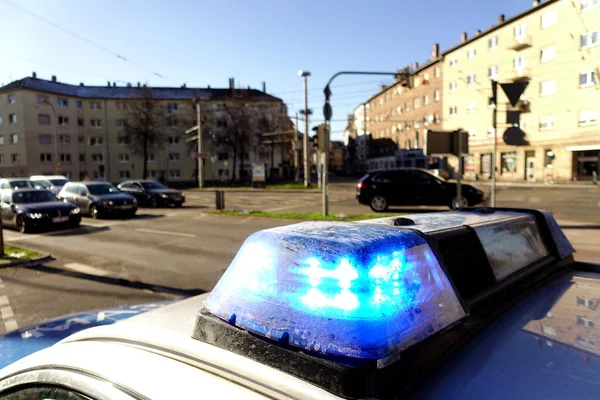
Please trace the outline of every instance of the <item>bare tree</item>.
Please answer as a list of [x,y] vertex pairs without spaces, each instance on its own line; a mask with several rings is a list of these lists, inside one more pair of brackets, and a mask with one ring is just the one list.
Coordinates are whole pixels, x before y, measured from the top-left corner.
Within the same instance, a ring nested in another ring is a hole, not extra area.
[[154,153],[159,150],[164,146],[165,138],[164,131],[169,122],[166,112],[165,107],[156,100],[153,96],[152,90],[145,86],[136,90],[131,100],[128,101],[127,108],[128,112],[125,122],[125,137],[133,153],[143,158],[143,178],[146,179],[148,175],[148,164],[149,154]]

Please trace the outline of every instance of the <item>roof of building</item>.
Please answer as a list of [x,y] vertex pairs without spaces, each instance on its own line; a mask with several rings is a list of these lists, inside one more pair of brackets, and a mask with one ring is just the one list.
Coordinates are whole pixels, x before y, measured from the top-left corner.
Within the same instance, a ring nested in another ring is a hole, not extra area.
[[[105,99],[129,99],[141,97],[140,91],[140,87],[120,86],[96,86],[74,85],[31,77],[27,77],[22,79],[12,82],[0,88],[0,92],[22,89],[27,89],[60,95],[84,98]],[[232,89],[214,88],[194,88],[182,87],[178,88],[172,87],[148,87],[152,93],[152,97],[159,100],[191,100],[198,96],[204,100],[225,100],[231,97],[233,93]],[[235,93],[239,93],[245,95],[245,99],[259,101],[281,101],[281,99],[256,89],[235,89]]]

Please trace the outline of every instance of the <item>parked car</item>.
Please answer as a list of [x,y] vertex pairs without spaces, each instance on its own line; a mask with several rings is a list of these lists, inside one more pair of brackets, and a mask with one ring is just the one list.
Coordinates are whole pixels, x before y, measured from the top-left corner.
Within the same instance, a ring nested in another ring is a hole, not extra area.
[[12,226],[21,232],[26,233],[38,228],[49,228],[67,225],[74,228],[79,227],[81,220],[80,209],[75,205],[61,201],[52,193],[44,189],[12,189],[10,190],[4,190],[1,196],[1,202],[2,224]]
[[41,185],[27,179],[21,178],[2,178],[0,181],[0,189],[20,189],[27,188],[31,189],[42,188]]
[[433,206],[447,206],[451,208],[455,208],[471,206],[482,202],[484,198],[484,192],[468,184],[462,184],[461,197],[457,199],[456,182],[446,181],[422,169],[413,169],[408,168],[404,169],[385,170],[369,173],[362,178],[357,185],[356,197],[359,203],[369,205],[374,212],[383,212],[390,206],[422,205]]
[[119,190],[116,186],[108,182],[68,182],[61,190],[58,197],[76,205],[86,214],[94,218],[99,218],[111,215],[134,217],[137,210],[137,200],[132,196]]
[[58,194],[62,188],[66,183],[71,181],[65,176],[61,175],[47,175],[49,176],[41,175],[30,176],[30,180],[35,182],[45,189],[50,190],[53,194]]
[[185,202],[185,198],[180,191],[168,188],[160,183],[155,181],[147,180],[134,180],[130,181],[125,181],[118,185],[119,189],[133,196],[138,200],[138,204],[154,208],[160,206],[171,206],[180,207]]

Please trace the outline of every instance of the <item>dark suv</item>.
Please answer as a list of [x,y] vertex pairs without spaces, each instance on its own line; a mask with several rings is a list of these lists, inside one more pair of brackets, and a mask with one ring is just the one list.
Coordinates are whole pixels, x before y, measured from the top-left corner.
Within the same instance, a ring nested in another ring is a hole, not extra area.
[[457,200],[456,183],[443,180],[425,170],[419,169],[396,169],[368,173],[358,182],[356,195],[359,203],[369,205],[373,211],[380,212],[384,211],[390,206],[408,206],[412,205],[445,206],[452,208],[471,206],[480,203],[484,198],[484,192],[468,184],[463,184],[461,191],[462,196]]

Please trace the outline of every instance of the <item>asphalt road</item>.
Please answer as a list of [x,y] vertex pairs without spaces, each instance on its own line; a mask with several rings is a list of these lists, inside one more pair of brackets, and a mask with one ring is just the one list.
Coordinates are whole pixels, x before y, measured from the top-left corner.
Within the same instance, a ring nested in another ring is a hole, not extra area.
[[[0,268],[0,332],[30,325],[64,314],[125,304],[135,304],[175,299],[211,290],[236,253],[245,238],[255,231],[292,222],[283,220],[206,215],[201,212],[214,204],[214,193],[187,193],[189,204],[180,209],[141,210],[134,220],[92,220],[85,218],[81,229],[25,235],[5,229],[4,236],[6,243],[51,254],[56,260],[38,268]],[[498,204],[502,206],[544,208],[549,209],[570,228],[565,231],[573,241],[580,257],[587,257],[587,261],[599,261],[596,245],[600,239],[600,225],[589,225],[594,222],[600,223],[600,190],[592,188],[559,189],[555,188],[502,188],[498,194]],[[290,211],[321,211],[319,192],[296,193],[248,191],[226,193],[227,208],[251,210]],[[358,205],[353,198],[353,185],[333,185],[330,198],[332,212],[350,214],[371,212],[368,207]],[[420,212],[424,209],[395,209],[394,213]]]

